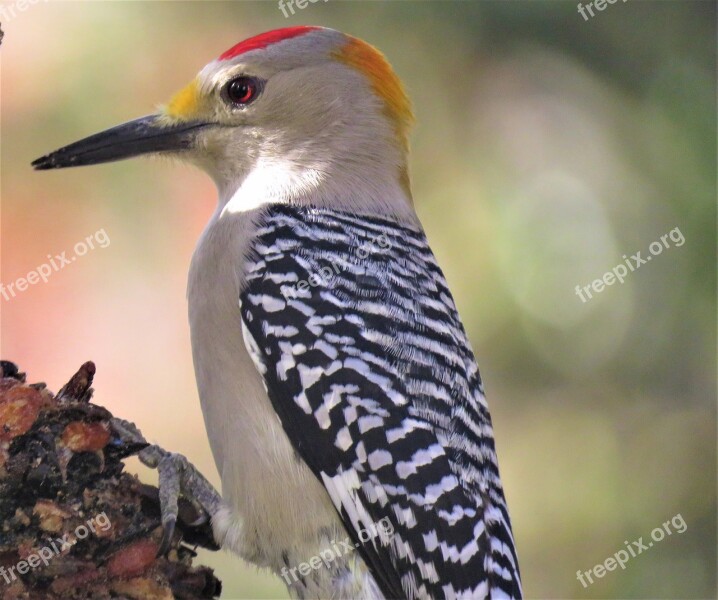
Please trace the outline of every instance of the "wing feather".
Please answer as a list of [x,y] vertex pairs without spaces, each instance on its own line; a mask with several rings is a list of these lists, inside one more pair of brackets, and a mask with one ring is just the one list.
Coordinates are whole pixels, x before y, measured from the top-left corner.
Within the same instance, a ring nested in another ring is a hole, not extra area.
[[[421,231],[386,220],[306,208],[275,206],[265,215],[240,303],[245,343],[264,381],[272,403],[292,444],[326,489],[359,552],[387,598],[452,598],[521,595],[518,564],[496,461],[491,424],[476,363],[444,279]],[[392,534],[364,539],[379,521],[390,523]]]

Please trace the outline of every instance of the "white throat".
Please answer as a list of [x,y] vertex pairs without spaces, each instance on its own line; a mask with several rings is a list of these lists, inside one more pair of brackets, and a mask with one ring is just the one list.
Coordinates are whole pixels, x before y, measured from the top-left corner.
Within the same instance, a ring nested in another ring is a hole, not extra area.
[[299,166],[285,159],[260,159],[241,181],[219,187],[219,208],[222,213],[240,213],[252,211],[268,204],[283,203],[319,207],[356,213],[392,216],[412,222],[417,221],[411,199],[395,173],[387,173],[385,169],[367,168],[357,163],[351,172],[346,172],[342,169],[331,170],[331,165]]

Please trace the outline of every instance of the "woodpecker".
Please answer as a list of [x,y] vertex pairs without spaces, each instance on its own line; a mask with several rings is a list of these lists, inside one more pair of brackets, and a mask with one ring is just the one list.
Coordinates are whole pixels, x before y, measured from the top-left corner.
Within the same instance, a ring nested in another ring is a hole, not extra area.
[[174,155],[204,169],[218,186],[218,204],[193,253],[188,280],[188,303],[194,366],[207,432],[222,484],[222,503],[210,508],[215,537],[220,545],[281,577],[295,598],[520,598],[522,593],[516,549],[498,468],[492,426],[477,363],[445,279],[430,248],[414,208],[408,170],[408,135],[414,116],[404,88],[384,56],[367,42],[326,27],[298,26],[263,33],[235,45],[202,69],[196,78],[157,112],[75,142],[32,163],[37,170],[102,163],[144,154]]

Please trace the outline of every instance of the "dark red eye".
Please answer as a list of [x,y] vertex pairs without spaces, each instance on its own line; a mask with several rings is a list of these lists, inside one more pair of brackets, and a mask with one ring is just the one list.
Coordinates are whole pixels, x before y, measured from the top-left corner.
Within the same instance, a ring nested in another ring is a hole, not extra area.
[[251,102],[256,97],[258,90],[258,85],[256,80],[250,77],[242,76],[234,79],[229,82],[226,87],[227,98],[233,103],[239,105],[245,105]]

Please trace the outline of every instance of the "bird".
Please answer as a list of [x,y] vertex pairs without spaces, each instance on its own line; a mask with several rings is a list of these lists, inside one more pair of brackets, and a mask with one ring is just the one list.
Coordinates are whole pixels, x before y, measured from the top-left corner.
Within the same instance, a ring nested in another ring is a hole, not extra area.
[[245,40],[224,51],[155,113],[87,137],[36,160],[32,166],[40,170],[104,163],[146,154],[175,157],[202,168],[215,182],[219,200],[190,260],[187,294],[193,363],[208,438],[221,481],[222,502],[212,508],[212,527],[218,543],[251,563],[276,574],[294,598],[521,598],[522,592],[518,556],[498,467],[492,424],[477,363],[448,286],[415,210],[409,171],[409,137],[415,116],[406,89],[381,51],[359,38],[330,28],[304,25],[268,31]]

